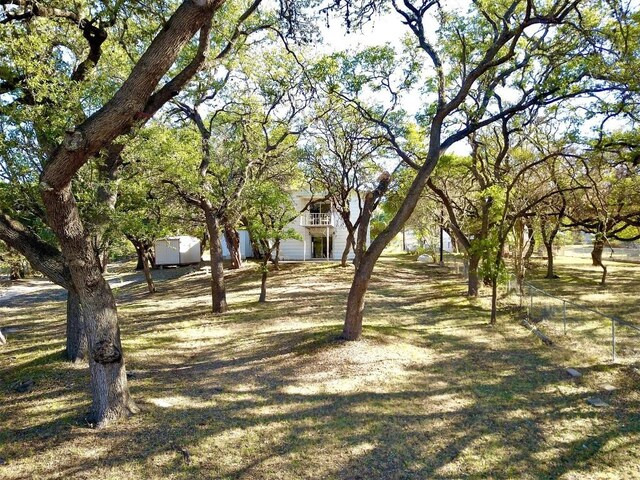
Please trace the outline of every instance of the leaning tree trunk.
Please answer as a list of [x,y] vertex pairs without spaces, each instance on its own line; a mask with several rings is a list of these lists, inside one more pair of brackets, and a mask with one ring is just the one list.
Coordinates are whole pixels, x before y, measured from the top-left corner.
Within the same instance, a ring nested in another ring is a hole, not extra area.
[[240,249],[240,237],[238,232],[229,224],[225,222],[224,227],[224,234],[228,250],[230,255],[231,265],[231,269],[238,269],[242,267],[242,259]]
[[151,294],[156,293],[156,288],[152,277],[150,265],[149,252],[144,250],[142,257],[143,266],[143,270],[149,293]]
[[86,359],[88,347],[82,309],[79,295],[73,290],[67,290],[67,315],[66,332],[67,336],[66,341],[66,353],[67,359],[74,363],[79,363]]
[[378,186],[373,192],[369,192],[365,197],[365,199],[361,213],[357,232],[357,236],[354,251],[354,259],[353,263],[357,270],[367,249],[366,244],[369,226],[375,206],[388,187],[388,182],[390,182],[390,175],[386,172],[386,176],[383,174]]
[[362,331],[362,325],[365,295],[367,290],[370,278],[379,255],[370,254],[368,252],[362,255],[355,273],[351,288],[348,296],[345,322],[342,336],[347,340],[356,340],[360,338]]
[[6,339],[3,334],[1,330],[0,331],[0,345],[2,345],[6,344]]
[[211,283],[212,309],[213,313],[223,313],[227,311],[226,292],[224,277],[224,270],[220,231],[220,224],[219,219],[212,210],[205,210],[206,223],[209,235],[211,270]]
[[68,264],[58,249],[43,241],[20,223],[0,213],[0,239],[17,250],[28,259],[31,265],[46,276],[50,280],[73,294],[68,296],[67,305],[67,356],[73,361],[82,357],[86,357],[87,342],[81,321],[80,301],[75,289]]
[[[385,247],[398,233],[413,210],[415,203],[409,208],[401,209],[392,222],[384,231],[379,234],[369,248],[365,252],[366,234],[374,204],[382,197],[388,188],[391,178],[387,171],[379,177],[379,183],[375,190],[367,194],[361,214],[354,263],[356,269],[348,297],[342,337],[351,341],[360,339],[362,331],[362,325],[365,296],[373,270],[378,259]],[[415,198],[416,204],[419,197],[419,191]]]
[[604,248],[604,239],[596,239],[594,243],[594,247],[591,253],[592,262],[594,266],[600,266],[603,270],[603,272],[600,284],[603,286],[606,284],[607,267],[603,264],[602,259],[603,252]]
[[67,261],[82,310],[82,314],[88,345],[92,399],[89,421],[99,428],[117,419],[138,411],[129,394],[115,300],[112,291],[103,276],[90,241],[85,233],[69,183],[58,189],[46,188],[47,183],[43,182],[42,196],[47,210],[49,224],[56,234],[64,256]]
[[533,226],[532,222],[527,222],[526,224],[527,232],[528,246],[527,250],[524,255],[523,259],[528,265],[533,254],[535,249],[535,238]]
[[467,295],[470,297],[477,297],[479,290],[479,278],[478,271],[480,260],[480,256],[477,254],[470,254],[469,258],[468,279],[468,288]]

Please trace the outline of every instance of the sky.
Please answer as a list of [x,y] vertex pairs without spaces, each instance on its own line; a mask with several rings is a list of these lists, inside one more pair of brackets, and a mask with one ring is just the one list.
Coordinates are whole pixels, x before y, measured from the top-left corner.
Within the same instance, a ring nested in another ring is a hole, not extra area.
[[[402,23],[402,18],[397,12],[393,11],[375,17],[359,31],[355,29],[348,33],[341,18],[329,17],[329,27],[324,20],[320,31],[324,40],[319,51],[325,53],[347,50],[358,50],[364,48],[388,43],[399,49],[402,44],[402,39],[408,34],[412,35],[408,27]],[[424,101],[414,92],[406,96],[401,106],[410,113],[416,113]],[[442,3],[445,9],[467,9],[469,0],[448,0]],[[466,141],[461,141],[452,146],[449,152],[461,155],[469,154],[471,149]]]

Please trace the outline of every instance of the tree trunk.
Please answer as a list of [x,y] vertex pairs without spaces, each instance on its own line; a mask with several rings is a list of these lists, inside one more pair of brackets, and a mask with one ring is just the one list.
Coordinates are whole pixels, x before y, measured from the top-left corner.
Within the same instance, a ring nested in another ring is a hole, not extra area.
[[156,288],[154,284],[150,268],[149,253],[148,251],[145,251],[142,256],[144,276],[147,284],[149,293],[151,294],[156,293]]
[[2,345],[6,344],[6,339],[3,334],[1,330],[0,331],[0,345]]
[[527,233],[528,247],[526,252],[523,257],[527,265],[534,252],[535,246],[535,237],[534,232],[533,225],[531,221],[527,222],[526,221]]
[[[250,245],[251,243],[252,254],[252,258],[257,259],[262,259],[263,255],[263,251],[262,246],[259,240],[257,240],[250,230],[248,230]],[[249,221],[243,216],[243,224],[248,226]]]
[[491,313],[490,324],[495,325],[497,321],[497,288],[498,282],[495,277],[492,281],[492,294]]
[[218,218],[211,209],[205,209],[206,222],[209,235],[210,250],[211,272],[212,313],[223,313],[227,311],[226,292],[224,277],[223,255],[222,250],[220,232],[220,223]]
[[371,276],[377,260],[386,246],[398,233],[413,210],[424,185],[420,189],[415,196],[411,195],[411,199],[416,200],[410,208],[401,209],[388,226],[376,238],[369,248],[365,251],[367,229],[375,203],[378,199],[382,197],[388,188],[392,177],[385,171],[379,178],[379,183],[375,190],[367,194],[358,228],[358,235],[354,262],[356,269],[348,297],[342,337],[347,340],[351,341],[360,339],[362,331],[363,312],[365,303],[365,296]]
[[545,246],[547,254],[547,273],[545,278],[550,279],[555,279],[559,278],[554,272],[554,260],[553,243],[553,239],[551,239],[547,242],[545,242]]
[[273,260],[275,270],[279,271],[280,269],[279,262],[280,258],[280,241],[278,238],[275,242],[273,250],[274,250],[274,262]]
[[362,324],[365,301],[364,301],[370,278],[379,254],[377,256],[365,253],[362,257],[356,270],[350,291],[348,296],[345,320],[342,337],[347,340],[358,340],[362,332]]
[[115,300],[112,291],[102,275],[99,264],[91,244],[85,233],[73,195],[70,183],[58,189],[46,188],[47,183],[43,182],[42,198],[47,211],[49,224],[57,235],[64,256],[67,261],[82,310],[89,354],[92,398],[89,421],[98,427],[102,427],[117,419],[138,411],[129,394]]
[[358,269],[363,256],[366,250],[366,244],[368,228],[370,223],[372,214],[376,204],[379,199],[384,193],[388,187],[388,181],[390,181],[390,176],[381,180],[377,189],[372,192],[369,192],[365,197],[365,199],[361,213],[357,232],[357,236],[354,254],[355,254],[353,265]]
[[134,245],[136,252],[137,257],[137,261],[135,269],[137,271],[143,270],[144,268],[144,257],[145,253],[144,249],[141,245],[136,242],[132,241]]
[[348,235],[346,241],[345,248],[343,251],[341,258],[341,266],[346,268],[348,259],[348,255],[353,245],[353,247],[355,251],[354,238],[354,234],[352,231],[348,231]]
[[266,286],[268,274],[268,263],[270,255],[264,254],[263,261],[261,265],[262,269],[261,284],[261,290],[259,298],[259,303],[266,303]]
[[66,335],[66,353],[67,359],[74,363],[79,363],[86,359],[88,349],[87,338],[84,325],[83,314],[79,296],[74,290],[67,290],[67,312]]
[[200,252],[201,258],[206,250],[209,240],[209,235],[207,230],[206,229],[204,230],[202,238],[200,248]]
[[[548,233],[546,228],[547,224],[547,220],[543,217],[541,221],[541,228],[542,238],[547,254],[547,273],[545,278],[550,279],[555,279],[559,278],[554,271],[554,261],[553,244],[559,230],[559,220]],[[563,210],[562,210],[560,215],[562,215]]]
[[604,246],[604,239],[596,239],[594,242],[594,247],[591,253],[592,260],[593,266],[600,266],[603,270],[602,278],[600,282],[601,286],[605,286],[606,282],[607,268],[602,261],[602,257]]
[[469,258],[468,279],[468,288],[467,295],[470,297],[477,297],[479,290],[479,282],[478,269],[480,261],[480,256],[477,254],[470,254]]
[[238,232],[233,228],[231,224],[224,222],[224,233],[227,247],[230,255],[231,265],[231,269],[238,269],[242,267],[242,259],[240,249],[240,237]]

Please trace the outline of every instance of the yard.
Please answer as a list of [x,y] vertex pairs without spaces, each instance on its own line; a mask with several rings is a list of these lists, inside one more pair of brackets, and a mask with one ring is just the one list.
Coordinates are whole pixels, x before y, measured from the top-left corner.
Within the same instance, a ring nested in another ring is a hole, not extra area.
[[[494,329],[488,325],[487,299],[468,300],[460,277],[447,268],[422,264],[405,255],[383,257],[374,275],[367,301],[363,341],[348,343],[338,340],[352,268],[343,269],[334,263],[284,264],[269,280],[268,303],[258,305],[259,273],[252,267],[227,273],[230,312],[219,316],[208,313],[210,299],[206,272],[188,268],[162,271],[157,294],[149,297],[139,276],[131,275],[132,263],[117,266],[116,292],[132,393],[142,413],[103,430],[93,430],[81,420],[89,404],[87,367],[68,365],[62,358],[65,310],[60,291],[27,292],[0,303],[3,326],[11,327],[7,345],[0,347],[0,478],[177,478],[307,479],[545,478],[640,478],[640,358],[613,365],[607,357],[591,355],[564,338],[548,348],[504,311]],[[637,315],[640,267],[621,264],[611,267],[609,291],[580,291],[600,274],[583,262],[558,261],[559,294],[574,295],[620,314]],[[15,391],[16,382],[32,378],[35,388],[23,394]],[[595,408],[585,402],[594,395],[604,399],[610,407]],[[566,372],[567,367],[577,368],[584,376],[574,381]]]

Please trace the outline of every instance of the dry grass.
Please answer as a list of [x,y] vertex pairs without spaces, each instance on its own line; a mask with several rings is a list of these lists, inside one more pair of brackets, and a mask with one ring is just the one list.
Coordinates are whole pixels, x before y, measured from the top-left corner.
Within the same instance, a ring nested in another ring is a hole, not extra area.
[[[258,305],[259,275],[254,269],[228,273],[230,313],[219,316],[209,314],[206,275],[186,269],[167,272],[156,296],[145,295],[143,284],[131,283],[117,290],[132,393],[143,413],[100,432],[87,428],[81,418],[88,405],[86,368],[69,366],[62,360],[64,304],[51,298],[14,299],[13,306],[0,309],[5,324],[21,327],[1,350],[0,445],[0,478],[198,478],[271,479],[580,478],[640,478],[640,374],[629,366],[588,363],[571,349],[545,347],[505,314],[496,328],[489,327],[484,301],[467,301],[460,279],[446,269],[420,264],[405,256],[385,257],[375,274],[368,297],[364,340],[350,344],[338,340],[351,271],[328,263],[288,264],[271,278],[267,305]],[[595,410],[584,399],[602,392],[603,383],[613,384],[617,391],[605,394],[612,407]],[[34,391],[24,394],[15,393],[10,385],[26,377],[35,380]],[[564,370],[568,365],[584,369],[582,382],[570,381]],[[631,284],[640,280],[638,269],[629,272]],[[626,296],[631,311],[638,297]]]
[[[596,363],[612,359],[612,316],[640,327],[640,315],[638,297],[640,290],[640,265],[628,263],[608,263],[608,281],[605,287],[600,286],[601,269],[591,265],[591,258],[559,257],[556,261],[561,278],[550,280],[543,278],[546,272],[546,264],[538,263],[530,276],[533,284],[556,297],[552,298],[537,291],[526,291],[525,306],[529,308],[530,296],[533,292],[534,318],[544,319],[539,325],[541,329],[553,336],[564,348],[574,351],[578,356]],[[640,359],[640,331],[629,327],[622,323],[616,323],[616,362],[631,365],[636,364]],[[569,300],[564,306],[560,298]],[[566,316],[566,336],[563,323]]]

